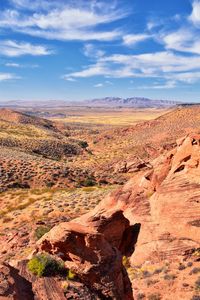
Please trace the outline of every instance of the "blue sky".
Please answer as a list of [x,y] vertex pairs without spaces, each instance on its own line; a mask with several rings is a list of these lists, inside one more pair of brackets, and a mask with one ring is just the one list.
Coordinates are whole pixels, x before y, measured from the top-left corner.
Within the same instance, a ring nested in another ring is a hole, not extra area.
[[142,96],[157,99],[171,99],[189,101],[200,101],[200,0],[114,0],[110,1],[86,0],[0,0],[0,101],[17,99],[28,100],[79,100],[99,97],[112,96],[128,97],[135,96]]

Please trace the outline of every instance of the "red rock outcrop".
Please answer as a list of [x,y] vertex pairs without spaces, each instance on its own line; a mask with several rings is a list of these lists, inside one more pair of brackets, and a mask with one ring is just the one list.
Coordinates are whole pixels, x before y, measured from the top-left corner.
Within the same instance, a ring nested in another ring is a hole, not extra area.
[[65,266],[74,272],[81,282],[85,285],[101,299],[120,299],[129,300],[133,299],[131,285],[126,271],[122,263],[122,254],[126,253],[126,250],[132,248],[132,237],[134,229],[129,225],[129,221],[123,215],[122,211],[109,211],[103,210],[96,214],[89,213],[70,222],[62,223],[56,226],[39,241],[37,247],[37,251],[42,252],[46,252],[61,257],[65,262]]
[[[200,138],[199,134],[191,134],[177,141],[177,146],[170,151],[164,150],[162,155],[151,162],[152,169],[139,171],[120,189],[111,194],[105,199],[91,212],[69,222],[61,223],[53,228],[38,241],[35,252],[47,252],[60,258],[65,262],[65,266],[71,270],[77,275],[80,285],[88,288],[88,295],[92,295],[89,299],[120,299],[129,300],[133,299],[131,285],[125,269],[122,263],[122,255],[132,255],[132,264],[139,264],[145,261],[161,261],[166,258],[172,259],[178,255],[185,255],[200,248]],[[34,283],[36,296],[40,294],[40,290],[44,292],[44,287],[49,279],[43,279],[41,289],[37,289],[39,285]],[[41,294],[42,299],[47,299]]]
[[137,174],[120,189],[112,194],[103,201],[100,204],[95,210],[96,212],[100,210],[105,206],[108,210],[113,208],[122,209],[132,225],[141,225],[135,250],[132,256],[132,260],[135,264],[144,262],[146,260],[160,260],[163,258],[171,258],[176,255],[181,255],[187,250],[200,247],[200,164],[200,135],[196,134],[191,134],[177,141],[177,147],[170,151],[165,153],[151,162],[153,169],[148,171]]
[[0,265],[0,299],[3,300],[20,300],[24,299],[29,300],[35,300],[34,295],[32,289],[32,284],[20,275],[18,270],[8,265]]

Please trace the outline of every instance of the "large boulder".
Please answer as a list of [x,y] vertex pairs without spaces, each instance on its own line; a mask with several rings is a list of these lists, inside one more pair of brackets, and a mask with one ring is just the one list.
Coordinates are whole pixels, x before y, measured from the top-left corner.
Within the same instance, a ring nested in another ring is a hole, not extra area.
[[65,266],[75,273],[78,278],[84,285],[88,286],[91,291],[96,293],[100,299],[108,299],[129,300],[133,299],[131,285],[125,268],[122,263],[122,255],[133,249],[132,236],[134,233],[134,228],[131,227],[128,220],[124,216],[122,211],[110,210],[101,210],[96,214],[90,213],[85,215],[70,222],[62,223],[56,226],[40,240],[38,242],[36,252],[46,252],[59,257],[65,262]]

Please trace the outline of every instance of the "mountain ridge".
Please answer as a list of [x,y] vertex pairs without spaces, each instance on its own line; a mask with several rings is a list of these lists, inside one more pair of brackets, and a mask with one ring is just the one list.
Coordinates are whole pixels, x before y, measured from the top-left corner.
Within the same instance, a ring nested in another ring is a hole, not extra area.
[[106,97],[104,98],[97,98],[86,101],[86,103],[87,103],[91,105],[98,106],[119,107],[140,108],[162,108],[175,106],[181,104],[181,102],[180,101],[166,100],[156,100],[148,98],[142,97],[130,97],[126,98],[116,97]]
[[60,107],[71,106],[80,106],[105,107],[112,107],[110,108],[116,107],[139,108],[165,108],[172,107],[178,105],[185,104],[181,101],[169,100],[165,100],[161,99],[157,100],[143,97],[130,97],[126,98],[120,97],[104,97],[102,98],[94,98],[81,101],[59,100],[50,100],[38,101],[26,100],[28,101],[21,100],[3,101],[0,103],[0,107],[12,108],[29,107],[55,107],[62,106]]

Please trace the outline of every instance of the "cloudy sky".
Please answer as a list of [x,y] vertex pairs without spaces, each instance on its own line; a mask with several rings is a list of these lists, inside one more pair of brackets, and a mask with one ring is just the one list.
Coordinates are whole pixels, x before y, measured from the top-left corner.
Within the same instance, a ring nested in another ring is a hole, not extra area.
[[61,99],[72,100],[78,100],[96,97],[113,96],[129,97],[134,96],[141,96],[159,99],[171,99],[191,101],[200,101],[200,0],[104,0],[4,0],[0,0],[0,100],[24,99],[31,100]]

